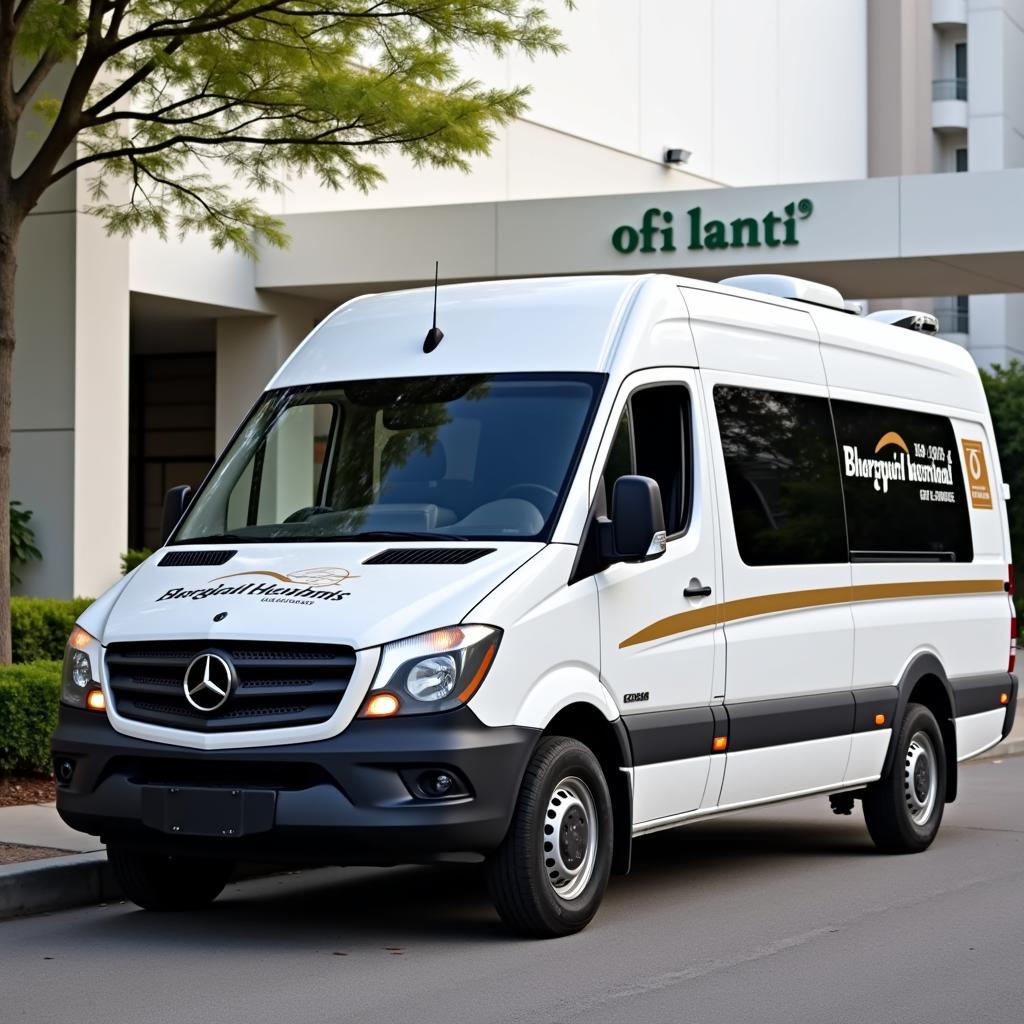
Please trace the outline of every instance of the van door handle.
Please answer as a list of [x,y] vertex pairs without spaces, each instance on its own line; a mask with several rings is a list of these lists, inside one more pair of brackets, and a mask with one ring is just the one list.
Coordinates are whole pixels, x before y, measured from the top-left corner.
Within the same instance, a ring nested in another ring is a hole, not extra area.
[[711,586],[707,585],[701,585],[699,580],[695,579],[684,589],[684,597],[689,598],[702,598],[711,596],[712,590]]

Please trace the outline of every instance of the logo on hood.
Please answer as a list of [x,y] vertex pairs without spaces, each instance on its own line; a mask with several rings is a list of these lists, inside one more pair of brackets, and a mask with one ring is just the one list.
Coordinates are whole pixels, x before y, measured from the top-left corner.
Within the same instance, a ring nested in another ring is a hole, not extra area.
[[[209,586],[193,589],[178,587],[167,590],[157,601],[189,599],[202,600],[213,597],[243,596],[256,597],[265,602],[311,605],[318,601],[339,601],[350,595],[350,591],[338,589],[350,580],[359,578],[346,569],[339,567],[315,567],[284,573],[267,569],[255,569],[213,578]],[[279,582],[253,582],[229,584],[222,581],[248,576],[268,577]]]

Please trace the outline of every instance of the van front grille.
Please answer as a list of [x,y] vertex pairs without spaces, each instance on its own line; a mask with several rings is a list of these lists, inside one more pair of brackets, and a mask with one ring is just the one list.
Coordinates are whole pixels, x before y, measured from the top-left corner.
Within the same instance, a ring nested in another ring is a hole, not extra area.
[[[106,660],[114,708],[122,717],[151,724],[199,732],[222,732],[317,724],[331,718],[342,699],[355,666],[355,651],[347,646],[219,640],[114,643],[107,648]],[[195,657],[207,652],[216,654],[233,665],[237,680],[225,704],[210,713],[195,709],[185,698],[185,674]]]

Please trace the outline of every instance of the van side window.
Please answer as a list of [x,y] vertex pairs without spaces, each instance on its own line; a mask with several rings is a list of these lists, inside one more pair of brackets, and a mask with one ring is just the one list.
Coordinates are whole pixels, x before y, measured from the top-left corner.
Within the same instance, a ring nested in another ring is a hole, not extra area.
[[659,483],[667,535],[671,536],[685,530],[689,516],[689,395],[686,388],[678,385],[647,388],[638,391],[631,397],[636,473],[651,478]]
[[956,437],[950,419],[941,416],[849,401],[832,401],[847,514],[851,558],[855,561],[972,561],[973,549],[968,503]]
[[838,563],[848,561],[841,482],[829,405],[825,398],[756,389],[721,385],[714,387],[714,399],[720,431],[738,550],[743,562],[751,566]]
[[609,510],[615,481],[621,476],[637,474],[652,478],[659,484],[667,533],[669,537],[685,531],[689,518],[690,403],[688,390],[679,384],[641,388],[631,396],[617,427],[603,475]]

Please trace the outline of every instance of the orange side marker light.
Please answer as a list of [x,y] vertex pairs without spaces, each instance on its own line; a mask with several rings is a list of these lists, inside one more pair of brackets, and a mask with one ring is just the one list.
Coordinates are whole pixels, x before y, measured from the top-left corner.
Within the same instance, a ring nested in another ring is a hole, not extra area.
[[1006,692],[1002,692],[999,697],[999,701],[1000,705],[1007,705],[1009,701],[1009,694]]
[[886,718],[885,714],[879,713],[874,716],[874,724],[877,726],[882,726],[886,723]]
[[457,699],[464,704],[474,694],[485,677],[488,671],[497,648],[497,643],[492,643],[485,653],[477,670],[474,676],[464,690],[458,694]]
[[713,752],[723,752],[727,749],[728,737],[726,736],[717,736],[713,738]]
[[86,698],[86,703],[88,708],[95,711],[106,711],[106,704],[103,692],[100,690],[93,689],[88,694]]

